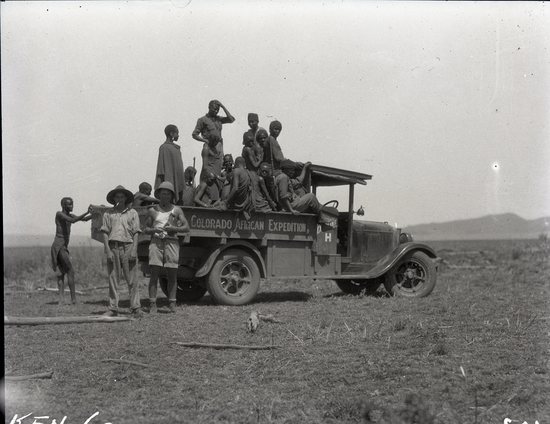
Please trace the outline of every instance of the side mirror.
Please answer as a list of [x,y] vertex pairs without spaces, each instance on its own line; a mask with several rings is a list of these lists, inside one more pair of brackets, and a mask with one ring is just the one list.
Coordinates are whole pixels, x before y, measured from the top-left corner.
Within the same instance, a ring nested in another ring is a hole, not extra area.
[[361,207],[357,210],[356,214],[359,216],[364,216],[365,213],[363,208],[361,204]]

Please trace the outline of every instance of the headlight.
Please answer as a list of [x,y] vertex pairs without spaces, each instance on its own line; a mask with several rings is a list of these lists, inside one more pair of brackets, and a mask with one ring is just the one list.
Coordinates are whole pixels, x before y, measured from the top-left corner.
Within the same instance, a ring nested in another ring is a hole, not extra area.
[[409,233],[401,233],[399,239],[400,244],[401,244],[414,241],[413,240],[413,238],[411,234]]

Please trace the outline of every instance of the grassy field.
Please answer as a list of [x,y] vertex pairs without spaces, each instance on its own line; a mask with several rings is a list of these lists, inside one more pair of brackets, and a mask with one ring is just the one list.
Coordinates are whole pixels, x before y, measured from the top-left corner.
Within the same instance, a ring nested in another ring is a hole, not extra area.
[[[386,297],[381,290],[376,296],[343,296],[333,282],[307,280],[264,284],[255,303],[242,307],[214,306],[208,295],[195,305],[179,305],[176,315],[154,314],[135,321],[109,324],[79,324],[52,326],[5,327],[5,370],[8,375],[21,375],[53,370],[53,378],[5,383],[7,423],[15,414],[67,418],[66,424],[82,423],[98,410],[99,414],[90,423],[398,423],[502,423],[505,418],[530,423],[550,424],[550,342],[550,248],[534,241],[446,242],[431,243],[443,259],[435,290],[428,298],[413,300]],[[80,296],[78,307],[57,307],[55,293],[35,291],[40,286],[56,287],[46,247],[4,250],[4,314],[14,316],[98,315],[107,309],[107,289]],[[107,285],[100,248],[71,249],[79,289]],[[270,351],[250,351],[193,349],[170,344],[174,341],[186,341],[264,345],[273,343],[281,347]],[[262,323],[255,334],[246,333],[246,319],[252,310],[273,315],[284,323]],[[146,363],[149,367],[103,362],[104,359],[122,359]],[[128,308],[127,294],[124,290],[122,306]],[[147,280],[141,278],[143,296]]]

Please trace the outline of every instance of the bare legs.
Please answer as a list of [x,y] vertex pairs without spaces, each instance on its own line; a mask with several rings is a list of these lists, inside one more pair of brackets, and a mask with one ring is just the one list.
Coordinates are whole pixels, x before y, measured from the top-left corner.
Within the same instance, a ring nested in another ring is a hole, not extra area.
[[[175,305],[176,300],[177,282],[177,268],[164,268],[167,278],[167,295],[170,305]],[[151,265],[151,274],[149,284],[149,295],[150,309],[156,310],[156,305],[157,291],[158,281],[161,269],[160,266]],[[174,308],[170,307],[170,311]]]

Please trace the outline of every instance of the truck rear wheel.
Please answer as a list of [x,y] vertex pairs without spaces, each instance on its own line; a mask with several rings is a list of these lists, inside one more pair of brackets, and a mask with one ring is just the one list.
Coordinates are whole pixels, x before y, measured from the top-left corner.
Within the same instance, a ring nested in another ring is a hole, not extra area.
[[[178,280],[178,286],[176,294],[176,298],[178,302],[192,302],[197,301],[204,296],[206,292],[206,288],[197,283],[185,280]],[[159,277],[159,284],[164,294],[168,297],[167,282],[167,277]]]
[[429,295],[435,287],[436,281],[436,268],[432,259],[422,251],[416,251],[406,255],[391,269],[386,273],[384,284],[386,291],[391,295],[396,295],[406,297],[424,297]]
[[227,305],[242,305],[248,303],[253,300],[259,288],[260,280],[260,272],[256,263],[252,257],[244,251],[239,249],[228,249],[219,256],[208,276],[207,287],[210,294],[216,303]]
[[383,282],[383,280],[379,278],[374,279],[352,280],[334,280],[338,286],[344,293],[349,294],[358,295],[362,293],[362,292],[367,295],[372,295],[376,292],[379,287]]

